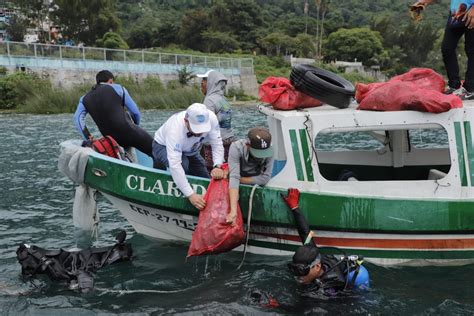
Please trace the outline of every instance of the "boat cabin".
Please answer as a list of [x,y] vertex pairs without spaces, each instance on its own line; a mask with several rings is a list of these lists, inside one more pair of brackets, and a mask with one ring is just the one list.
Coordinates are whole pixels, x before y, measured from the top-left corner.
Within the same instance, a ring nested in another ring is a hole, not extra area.
[[268,185],[285,188],[290,184],[306,191],[371,196],[424,198],[463,198],[474,199],[474,150],[472,128],[474,121],[474,101],[464,102],[464,108],[438,114],[410,111],[382,112],[356,110],[355,103],[345,110],[326,105],[320,107],[291,111],[279,111],[265,105],[259,107],[260,112],[267,116],[270,130],[274,138],[273,143],[275,154],[274,176]]

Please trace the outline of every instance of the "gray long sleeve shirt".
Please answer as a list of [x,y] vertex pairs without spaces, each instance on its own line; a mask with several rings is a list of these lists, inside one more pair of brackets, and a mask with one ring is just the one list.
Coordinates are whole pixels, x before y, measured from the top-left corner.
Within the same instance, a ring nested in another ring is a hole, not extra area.
[[248,141],[247,139],[241,139],[231,144],[228,157],[229,169],[229,188],[239,188],[240,180],[241,177],[251,177],[252,184],[266,185],[271,178],[273,167],[273,157],[264,159],[256,159],[251,156],[247,145]]

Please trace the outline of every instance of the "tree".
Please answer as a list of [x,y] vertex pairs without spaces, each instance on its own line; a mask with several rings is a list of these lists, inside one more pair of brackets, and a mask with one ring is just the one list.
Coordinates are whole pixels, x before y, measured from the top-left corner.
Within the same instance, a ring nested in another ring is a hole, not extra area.
[[102,37],[106,32],[119,30],[120,21],[115,14],[114,0],[54,0],[55,4],[51,15],[56,24],[60,25],[63,35],[73,39],[77,39],[87,44],[94,44],[96,40]]
[[10,38],[10,40],[15,41],[22,42],[26,33],[28,25],[28,22],[24,19],[19,16],[14,15],[11,19],[10,18],[9,24],[6,25],[6,29],[5,29]]
[[355,28],[353,29],[341,29],[329,35],[325,48],[326,48],[326,54],[325,59],[333,60],[335,59],[349,61],[357,60],[364,63],[368,61],[373,57],[383,52],[382,38],[379,33],[366,28]]
[[207,52],[215,53],[216,52],[220,53],[227,52],[231,52],[235,50],[239,47],[239,42],[235,39],[233,35],[226,32],[209,31],[205,31],[201,34],[207,48]]
[[51,7],[52,3],[48,3],[43,0],[15,0],[14,3],[19,7],[20,11],[25,18],[24,23],[38,28],[40,32],[39,31],[39,35],[40,39],[44,40],[44,34],[43,29],[44,23],[47,19],[49,10]]
[[183,16],[181,28],[179,32],[179,37],[182,43],[185,47],[197,50],[204,50],[206,46],[205,45],[202,35],[202,33],[208,29],[209,25],[209,18],[206,12],[202,10],[195,10],[193,11],[189,11]]
[[287,35],[279,32],[275,32],[267,35],[259,40],[258,41],[261,46],[267,51],[267,55],[272,55],[281,56],[282,51],[286,54],[294,50],[295,44],[294,39]]
[[305,57],[310,58],[314,57],[317,51],[317,49],[315,41],[315,37],[308,34],[301,33],[296,36],[295,41],[295,52],[298,57]]
[[129,47],[128,45],[120,35],[114,32],[106,32],[102,38],[102,39],[97,40],[96,42],[99,46],[111,49],[128,49]]

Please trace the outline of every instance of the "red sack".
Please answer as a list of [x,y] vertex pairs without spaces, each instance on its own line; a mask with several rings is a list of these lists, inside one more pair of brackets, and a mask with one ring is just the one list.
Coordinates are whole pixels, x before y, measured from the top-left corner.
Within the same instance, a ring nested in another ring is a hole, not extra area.
[[[196,256],[207,254],[216,254],[229,251],[242,244],[244,240],[245,236],[241,211],[238,205],[237,214],[235,225],[226,224],[226,217],[230,211],[229,190],[229,183],[228,179],[217,180],[211,179],[204,198],[206,201],[206,207],[200,211],[197,227],[192,236],[192,240],[188,250],[187,257]],[[223,169],[228,169],[227,164],[223,164]]]
[[368,95],[364,99],[360,104],[358,110],[391,111],[411,110],[424,112],[437,113],[446,112],[453,108],[462,108],[462,101],[458,96],[452,95],[446,95],[440,92],[423,88],[419,88],[418,83],[399,81],[394,81],[377,88]]
[[361,103],[370,93],[387,84],[399,81],[406,82],[410,82],[416,84],[418,88],[433,90],[440,92],[444,92],[445,87],[446,83],[442,75],[439,74],[433,70],[428,68],[413,68],[409,72],[394,77],[386,82],[366,84],[360,84],[360,83],[356,85],[356,93],[355,98],[358,103]]
[[279,77],[269,77],[259,86],[259,97],[262,102],[269,103],[276,109],[281,110],[291,110],[301,108],[316,107],[322,105],[322,102],[296,90],[287,78]]

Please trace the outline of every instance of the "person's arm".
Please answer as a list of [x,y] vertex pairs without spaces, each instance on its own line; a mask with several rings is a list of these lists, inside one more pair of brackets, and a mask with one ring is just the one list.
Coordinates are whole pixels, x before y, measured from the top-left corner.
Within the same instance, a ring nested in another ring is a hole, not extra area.
[[209,132],[207,137],[212,149],[213,165],[221,165],[224,161],[224,149],[222,140],[220,132],[220,129],[217,118],[214,113],[210,113],[211,127],[211,131]]
[[93,138],[87,127],[85,123],[86,119],[86,116],[88,113],[82,101],[83,101],[83,97],[81,97],[78,104],[76,111],[74,115],[74,120],[75,126],[76,128],[85,140],[88,140]]
[[301,212],[299,208],[299,197],[300,193],[298,189],[290,188],[287,196],[281,195],[283,199],[288,206],[291,210],[293,214],[297,229],[301,240],[303,244],[307,244],[307,240],[317,247],[317,245],[312,237],[314,236],[313,232],[309,230],[309,226],[304,216]]
[[132,118],[135,124],[138,125],[140,124],[141,116],[141,114],[139,110],[137,105],[131,97],[127,90],[124,87],[123,89],[125,102],[125,106],[131,115]]
[[272,158],[268,158],[270,159],[266,159],[265,165],[265,169],[260,175],[251,177],[251,183],[249,184],[257,184],[263,186],[267,184],[271,178],[272,173],[273,169],[273,163],[274,159]]
[[171,133],[169,133],[167,139],[166,144],[167,156],[171,175],[178,188],[183,194],[184,196],[188,198],[192,205],[199,209],[205,208],[205,202],[201,195],[196,194],[190,185],[186,177],[184,170],[182,166],[182,151],[181,142]]
[[228,163],[229,167],[229,193],[230,211],[227,217],[227,223],[234,223],[237,213],[237,209],[239,197],[239,186],[241,182],[240,171],[240,155],[236,143],[232,143],[229,149]]

